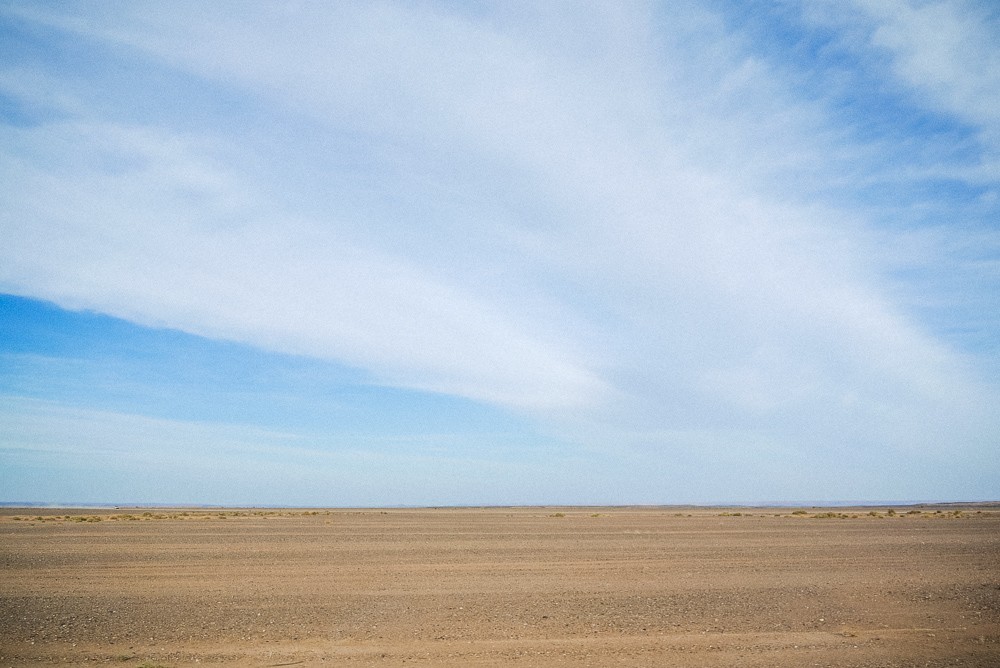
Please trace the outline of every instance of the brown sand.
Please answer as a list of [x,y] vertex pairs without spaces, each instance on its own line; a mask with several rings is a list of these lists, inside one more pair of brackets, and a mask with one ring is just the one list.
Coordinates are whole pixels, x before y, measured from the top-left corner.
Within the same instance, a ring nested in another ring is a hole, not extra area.
[[106,511],[6,509],[0,513],[0,667],[41,665],[204,666],[368,666],[1000,666],[1000,507],[980,506],[955,514],[956,507],[921,508],[922,513],[870,516],[867,510],[833,510],[837,517],[792,514],[792,509],[564,508],[288,511],[126,510]]

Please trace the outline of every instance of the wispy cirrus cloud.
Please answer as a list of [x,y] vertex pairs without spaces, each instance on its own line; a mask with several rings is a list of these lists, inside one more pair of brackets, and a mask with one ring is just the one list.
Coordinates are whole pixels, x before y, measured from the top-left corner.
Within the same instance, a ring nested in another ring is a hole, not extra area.
[[[859,20],[806,4],[775,17],[733,19],[738,8],[648,4],[451,7],[439,5],[191,5],[7,9],[11,21],[99,47],[96,65],[70,71],[28,59],[0,76],[3,91],[35,113],[34,122],[4,126],[3,178],[18,185],[0,225],[17,243],[3,251],[2,289],[155,325],[350,364],[382,383],[460,396],[509,407],[578,444],[722,452],[751,457],[757,442],[770,452],[814,448],[934,457],[941,441],[957,435],[976,454],[994,446],[996,377],[983,370],[984,352],[953,331],[965,326],[994,341],[997,323],[976,317],[996,286],[995,262],[971,270],[970,250],[997,237],[982,221],[994,209],[991,134],[999,121],[992,100],[995,24],[969,18],[957,4],[868,8]],[[923,131],[919,105],[892,92],[902,82],[945,119]],[[175,86],[157,110],[136,97],[155,81]],[[788,33],[766,48],[755,47],[747,22]],[[928,189],[928,179],[945,174],[979,190]],[[100,63],[125,58],[116,82],[100,74]],[[961,235],[944,218],[949,208],[965,217]],[[931,41],[920,38],[931,22],[946,26]],[[849,83],[863,80],[885,86],[859,93]],[[965,149],[947,152],[948,138],[962,135]],[[962,37],[974,46],[962,56],[954,48]],[[928,302],[948,306],[934,318]],[[190,117],[175,100],[192,100]],[[773,472],[788,470],[775,454]]]
[[[881,244],[893,248],[883,254],[888,266],[906,277],[897,287],[896,297],[917,309],[928,324],[963,347],[996,353],[991,332],[997,329],[998,293],[992,288],[1000,277],[1000,235],[995,224],[1000,199],[1000,78],[997,74],[1000,51],[997,47],[998,15],[991,5],[966,1],[873,3],[860,0],[854,3],[860,12],[844,13],[834,3],[812,3],[802,10],[808,24],[836,29],[838,49],[857,61],[857,70],[884,97],[895,101],[886,118],[898,127],[888,136],[887,155],[898,154],[879,171],[883,194],[872,218],[893,231]],[[991,356],[981,357],[976,364],[994,368]]]
[[[142,128],[57,124],[23,132],[62,158],[55,170],[8,163],[6,172],[22,186],[6,214],[8,230],[20,243],[7,255],[6,278],[12,286],[31,286],[34,295],[73,307],[91,308],[151,325],[165,325],[208,336],[238,340],[288,352],[343,359],[391,381],[503,403],[573,404],[600,390],[600,383],[566,356],[511,325],[503,316],[456,285],[447,285],[408,261],[356,244],[333,228],[276,211],[263,215],[253,210],[257,197],[244,192],[185,141]],[[472,356],[469,345],[483,352]]]
[[893,73],[902,82],[913,89],[924,103],[975,124],[984,131],[987,140],[995,144],[1000,141],[1000,121],[997,110],[1000,106],[1000,53],[996,41],[997,12],[981,4],[965,2],[913,3],[900,0],[892,3],[856,2],[875,23],[871,39],[872,46],[887,50],[891,56]]

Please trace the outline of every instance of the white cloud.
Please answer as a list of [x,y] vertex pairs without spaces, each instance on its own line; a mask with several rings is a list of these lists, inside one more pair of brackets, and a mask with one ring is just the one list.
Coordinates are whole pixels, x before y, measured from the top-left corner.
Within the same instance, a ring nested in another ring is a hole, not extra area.
[[6,249],[3,276],[6,288],[77,308],[90,308],[154,326],[169,326],[202,335],[227,338],[287,352],[339,359],[371,370],[384,381],[532,409],[586,403],[602,390],[598,381],[570,357],[509,321],[457,285],[447,286],[411,263],[362,247],[339,234],[336,226],[291,218],[287,213],[272,211],[193,148],[194,138],[167,137],[149,129],[59,123],[28,130],[7,130],[28,155],[6,156],[3,173],[19,186],[2,218],[5,236],[19,241]]
[[[910,144],[919,149],[925,142],[929,155],[941,154],[939,162],[897,165],[895,171],[886,173],[882,178],[891,178],[893,172],[902,183],[932,178],[955,179],[977,186],[995,187],[1000,175],[1000,43],[1000,18],[991,4],[962,0],[937,0],[930,2],[907,0],[876,1],[855,0],[853,4],[862,12],[844,12],[841,3],[808,3],[802,7],[803,17],[809,22],[836,30],[838,44],[859,61],[870,81],[875,81],[884,93],[899,96],[915,108],[954,119],[971,132],[971,142],[956,131],[939,137],[928,136]],[[961,164],[949,160],[947,153],[957,151],[979,153],[974,160]]]
[[[303,137],[251,167],[240,161],[239,136],[186,134],[171,128],[91,119],[75,108],[70,120],[7,131],[3,178],[19,184],[2,219],[5,236],[19,241],[2,252],[4,289],[210,336],[338,360],[369,369],[382,381],[465,396],[540,414],[582,440],[612,439],[626,427],[645,434],[763,429],[789,442],[842,443],[847,423],[867,447],[890,440],[926,452],[937,437],[970,422],[987,426],[990,391],[975,383],[964,359],[914,324],[894,301],[884,275],[891,266],[867,220],[814,194],[829,180],[848,190],[873,177],[841,170],[873,147],[855,142],[820,100],[804,100],[770,63],[741,49],[718,18],[704,10],[677,7],[667,17],[644,5],[580,5],[488,11],[476,16],[421,5],[192,5],[76,7],[77,17],[47,17],[23,8],[17,12],[141,54],[245,94],[294,129],[316,123],[318,135],[345,137],[345,155],[319,156]],[[966,72],[950,35],[971,34],[976,49],[989,49],[984,36],[951,11],[935,17],[914,10],[885,16],[876,41],[897,53],[899,75],[989,129],[994,75],[987,68]],[[309,181],[313,192],[285,175],[327,169],[327,159],[361,165],[348,176],[333,170]],[[915,50],[930,18],[954,27],[934,37],[932,58]],[[913,434],[912,423],[928,413],[937,417],[929,435]],[[372,195],[346,205],[357,184]]]
[[1000,141],[1000,31],[996,16],[990,16],[983,6],[961,1],[915,3],[904,0],[893,2],[870,2],[866,0],[858,3],[878,22],[872,38],[873,45],[887,49],[892,55],[895,74],[904,82],[918,91],[933,107],[959,116],[982,127],[994,142]]

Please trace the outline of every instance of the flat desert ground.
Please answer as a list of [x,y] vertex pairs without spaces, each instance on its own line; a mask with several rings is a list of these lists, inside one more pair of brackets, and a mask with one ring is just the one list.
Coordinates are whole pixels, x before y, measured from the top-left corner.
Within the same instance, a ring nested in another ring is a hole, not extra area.
[[112,665],[133,667],[264,666],[1000,666],[1000,506],[899,508],[889,517],[887,509],[527,508],[343,510],[73,509],[3,509],[0,513],[0,666]]

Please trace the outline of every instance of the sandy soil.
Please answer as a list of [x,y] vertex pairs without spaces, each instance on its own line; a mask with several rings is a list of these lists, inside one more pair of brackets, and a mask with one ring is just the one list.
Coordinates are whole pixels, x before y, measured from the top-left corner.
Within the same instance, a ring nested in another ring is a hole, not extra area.
[[1000,666],[1000,507],[950,507],[886,516],[885,509],[834,510],[835,518],[790,509],[564,508],[287,511],[4,509],[0,518],[0,667],[41,665],[202,666],[753,666]]

